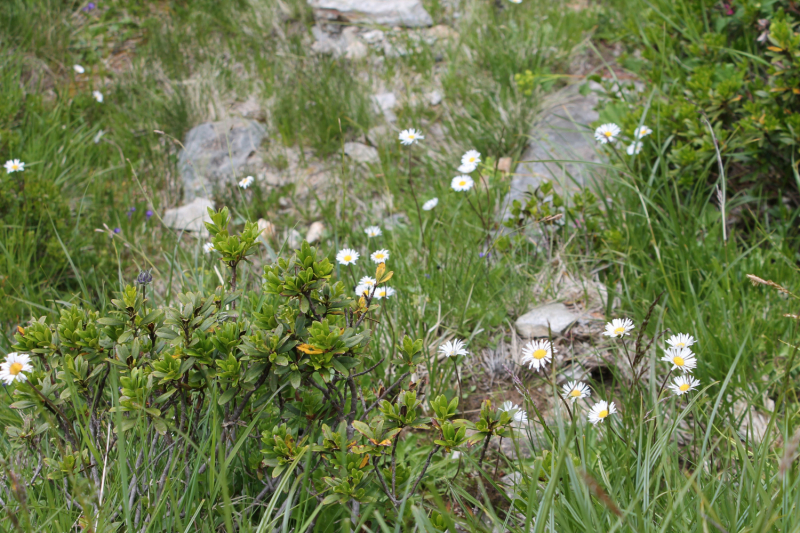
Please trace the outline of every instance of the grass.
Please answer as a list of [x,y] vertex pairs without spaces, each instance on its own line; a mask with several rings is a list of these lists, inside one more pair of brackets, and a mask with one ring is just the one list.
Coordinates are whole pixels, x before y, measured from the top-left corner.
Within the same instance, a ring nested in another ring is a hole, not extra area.
[[[73,452],[64,448],[52,413],[45,408],[11,409],[13,386],[0,393],[0,420],[7,429],[0,438],[0,527],[5,531],[305,531],[363,530],[376,531],[483,531],[799,531],[796,463],[797,363],[793,298],[747,279],[750,273],[797,292],[796,252],[791,248],[793,213],[728,228],[727,242],[713,194],[704,182],[685,188],[661,157],[669,131],[655,131],[643,157],[619,160],[609,151],[598,232],[566,223],[549,249],[535,224],[509,249],[497,249],[494,213],[512,177],[490,171],[488,189],[461,196],[448,188],[461,152],[474,147],[493,160],[521,155],[543,98],[564,85],[572,56],[586,52],[587,38],[599,50],[631,27],[627,17],[646,3],[636,0],[584,10],[536,0],[517,5],[463,0],[459,19],[441,2],[425,2],[437,23],[454,26],[459,36],[431,43],[398,36],[411,53],[385,57],[381,68],[312,53],[308,44],[311,10],[301,1],[98,2],[98,10],[86,13],[74,2],[11,0],[0,7],[0,154],[27,162],[25,173],[0,176],[0,352],[10,352],[16,328],[41,315],[53,320],[74,304],[106,313],[114,296],[144,268],[153,269],[155,303],[170,307],[180,291],[212,292],[227,279],[222,264],[202,252],[202,242],[175,233],[158,222],[163,209],[180,204],[176,140],[198,122],[224,116],[231,103],[255,94],[265,112],[273,152],[310,149],[312,160],[330,165],[332,193],[303,198],[286,189],[255,188],[221,194],[239,230],[247,219],[268,218],[280,231],[240,271],[240,288],[260,293],[262,267],[289,253],[283,231],[325,221],[321,251],[330,258],[345,244],[363,253],[358,267],[337,267],[334,276],[350,286],[372,272],[366,256],[377,248],[388,248],[398,298],[384,301],[365,362],[393,353],[404,335],[423,339],[427,351],[451,336],[466,339],[475,361],[486,349],[511,342],[511,321],[540,300],[562,270],[581,278],[599,277],[609,289],[607,317],[629,316],[640,330],[649,315],[646,338],[690,331],[698,340],[700,393],[664,400],[658,394],[665,372],[656,343],[644,355],[645,381],[632,385],[618,344],[592,337],[591,350],[615,362],[591,374],[593,399],[615,399],[621,413],[598,426],[572,422],[548,377],[523,370],[516,385],[505,376],[492,398],[521,401],[532,422],[514,444],[533,443],[533,455],[512,459],[491,450],[483,466],[475,447],[435,456],[418,496],[399,514],[378,503],[363,503],[357,525],[351,524],[349,508],[317,505],[311,453],[298,458],[283,476],[271,482],[260,466],[262,444],[253,437],[279,423],[271,394],[258,394],[251,418],[225,450],[219,387],[211,390],[196,418],[197,435],[180,447],[155,437],[149,422],[110,412],[103,428],[134,427],[106,450],[92,446],[90,416],[73,396],[63,406],[77,412],[74,427],[103,483],[82,472],[63,474],[57,464]],[[343,142],[359,141],[383,120],[371,110],[370,94],[388,86],[400,96],[397,127],[420,127],[427,142],[405,149],[387,135],[378,145],[380,164],[360,167],[341,155]],[[462,416],[470,417],[488,377],[476,361],[463,368]],[[428,437],[410,431],[399,441],[397,455],[416,473],[432,448]],[[451,369],[430,357],[419,377],[430,376],[429,396],[459,394]],[[752,412],[735,408],[738,399],[767,417],[769,428],[763,440],[741,431]],[[109,403],[118,406],[122,371],[109,365]],[[517,497],[509,497],[493,472],[519,474]],[[730,212],[747,212],[759,199],[731,194]],[[426,91],[440,86],[445,100],[434,108],[418,103]],[[513,76],[530,69],[535,78],[530,95],[518,89]],[[385,228],[382,237],[368,239],[362,228],[375,223]],[[417,204],[438,196],[438,208],[418,215]],[[646,111],[645,123],[660,123],[658,105]],[[549,400],[547,431],[535,414]],[[607,106],[600,117],[615,120],[619,107]],[[95,88],[103,88],[103,105],[90,98]],[[72,64],[87,66],[87,75],[75,75]],[[400,213],[400,223],[389,229],[385,221]],[[307,396],[308,405],[323,404],[322,397]],[[438,122],[444,135],[429,133]]]

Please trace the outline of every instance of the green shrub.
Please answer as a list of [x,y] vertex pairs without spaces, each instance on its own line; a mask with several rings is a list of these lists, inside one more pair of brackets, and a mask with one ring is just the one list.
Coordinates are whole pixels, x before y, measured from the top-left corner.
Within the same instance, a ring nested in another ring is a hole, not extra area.
[[[64,308],[56,319],[41,317],[18,329],[13,349],[37,360],[25,380],[13,382],[13,407],[25,414],[5,428],[15,454],[45,457],[43,470],[28,482],[31,487],[47,488],[50,481],[63,480],[70,498],[85,507],[101,492],[99,466],[108,457],[132,457],[131,472],[119,466],[103,474],[110,483],[127,488],[126,475],[137,475],[143,462],[164,472],[160,480],[130,487],[127,494],[108,494],[125,502],[119,514],[112,505],[96,516],[101,531],[125,521],[129,531],[155,519],[182,531],[174,517],[188,511],[177,501],[164,498],[203,473],[216,460],[225,465],[227,479],[203,487],[203,497],[214,501],[219,491],[257,494],[266,486],[279,499],[286,484],[302,471],[309,484],[308,500],[328,517],[357,517],[360,503],[376,505],[385,517],[396,517],[418,489],[435,456],[467,443],[467,427],[475,430],[469,441],[483,443],[482,463],[490,438],[510,436],[514,410],[498,410],[485,401],[478,423],[455,419],[459,399],[440,395],[430,400],[432,414],[426,417],[411,374],[423,360],[423,342],[407,337],[373,361],[371,323],[381,316],[374,291],[394,275],[379,263],[371,292],[352,299],[342,282],[330,282],[334,266],[305,242],[293,257],[264,268],[263,291],[243,292],[237,285],[237,269],[256,249],[257,225],[247,221],[241,234],[229,235],[229,209],[210,213],[213,253],[229,271],[229,283],[210,293],[181,293],[172,307],[153,308],[148,296],[152,275],[145,270],[112,301],[109,313],[94,312],[75,306]],[[411,462],[412,454],[396,455],[402,430],[431,434],[422,462]],[[201,470],[182,469],[188,463]]]
[[793,3],[785,1],[716,3],[693,0],[679,3],[661,0],[644,5],[640,2],[618,1],[619,16],[627,18],[628,34],[622,39],[629,51],[620,57],[620,64],[634,71],[646,84],[645,91],[615,91],[615,82],[608,81],[608,98],[600,120],[617,122],[628,135],[642,122],[652,127],[656,133],[652,141],[644,143],[644,154],[652,159],[659,158],[682,187],[688,189],[715,182],[719,174],[713,137],[703,118],[710,120],[725,164],[729,190],[735,193],[747,191],[768,199],[784,198],[786,191],[797,189],[797,163],[800,156],[800,36],[797,32],[798,16],[789,10]]

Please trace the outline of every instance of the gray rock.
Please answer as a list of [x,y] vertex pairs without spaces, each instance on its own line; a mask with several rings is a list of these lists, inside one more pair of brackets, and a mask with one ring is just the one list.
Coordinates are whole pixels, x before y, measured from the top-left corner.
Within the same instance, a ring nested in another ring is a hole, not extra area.
[[325,229],[324,224],[320,221],[316,221],[309,226],[305,240],[311,244],[313,244],[321,239],[323,233]]
[[204,237],[209,235],[204,223],[206,221],[211,221],[207,211],[209,207],[213,209],[215,204],[208,198],[198,197],[191,202],[178,208],[167,209],[163,216],[163,220],[166,225],[174,229],[181,231],[190,231]]
[[568,327],[576,321],[579,317],[571,312],[564,304],[558,303],[554,303],[536,307],[516,320],[515,326],[519,335],[526,338],[539,337],[547,337],[549,334],[548,325],[553,334],[561,334]]
[[383,219],[382,225],[386,230],[390,230],[394,229],[399,226],[408,225],[408,216],[404,213],[397,213]]
[[433,21],[430,15],[424,8],[421,0],[308,0],[309,5],[313,8],[315,17],[324,20],[340,20],[351,23],[379,24],[391,26],[421,27],[432,25]]
[[367,46],[363,43],[359,41],[355,41],[349,44],[348,44],[345,50],[345,58],[352,60],[357,60],[365,58],[368,54],[368,50]]
[[[588,184],[595,167],[579,163],[566,163],[540,162],[544,160],[562,160],[598,162],[599,158],[593,132],[587,125],[598,119],[598,114],[594,109],[599,101],[594,91],[585,96],[579,93],[576,86],[571,86],[556,96],[558,104],[554,105],[542,115],[531,135],[532,141],[521,157],[511,184],[509,193],[505,201],[504,219],[507,215],[507,209],[515,199],[525,202],[525,193],[530,189],[534,189],[545,180],[553,182],[561,191]],[[590,88],[594,90],[600,87],[595,84],[590,84]]]
[[444,97],[440,90],[433,90],[425,94],[425,98],[430,106],[435,106],[441,103]]
[[371,98],[376,112],[382,112],[387,122],[396,122],[397,117],[393,110],[397,104],[397,99],[394,93],[390,92],[388,93],[384,93],[373,95]]
[[283,238],[283,249],[284,253],[290,254],[300,247],[302,243],[303,238],[301,234],[294,228],[290,228],[284,233]]
[[367,139],[372,145],[377,146],[382,144],[394,139],[390,138],[392,133],[389,128],[386,124],[381,124],[374,127],[369,130],[366,135]]
[[234,182],[234,176],[242,174],[250,156],[256,152],[266,132],[263,126],[256,121],[240,118],[236,118],[217,122],[211,122],[200,124],[187,133],[184,143],[184,148],[179,154],[178,167],[184,188],[184,201],[191,201],[199,197],[208,198],[219,188],[230,182]]
[[378,29],[374,29],[365,32],[361,34],[361,38],[368,44],[375,44],[381,42],[385,39],[385,33]]
[[327,55],[332,55],[337,58],[345,53],[347,45],[346,41],[339,35],[331,34],[324,31],[318,24],[310,28],[315,40],[311,47],[312,51],[318,54]]
[[344,153],[356,162],[373,164],[379,162],[379,155],[377,150],[373,147],[357,142],[347,142],[344,146]]

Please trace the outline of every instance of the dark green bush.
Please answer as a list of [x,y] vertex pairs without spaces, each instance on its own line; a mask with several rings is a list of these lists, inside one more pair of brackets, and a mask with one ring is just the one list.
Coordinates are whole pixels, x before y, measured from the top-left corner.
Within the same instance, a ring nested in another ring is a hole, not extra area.
[[[793,2],[779,1],[704,2],[697,0],[676,3],[665,0],[653,1],[646,10],[632,9],[628,0],[618,3],[620,16],[626,17],[629,32],[623,40],[628,52],[619,57],[621,65],[635,72],[645,83],[645,91],[611,91],[600,119],[617,122],[628,136],[641,121],[652,127],[656,134],[644,143],[644,153],[653,160],[663,151],[661,163],[668,166],[670,174],[685,188],[716,182],[719,174],[713,139],[703,116],[711,122],[725,164],[728,190],[736,193],[745,191],[761,198],[775,200],[790,195],[797,204],[797,184],[796,173],[800,144],[800,38],[797,32],[798,14],[791,10]],[[608,82],[609,90],[616,83]]]

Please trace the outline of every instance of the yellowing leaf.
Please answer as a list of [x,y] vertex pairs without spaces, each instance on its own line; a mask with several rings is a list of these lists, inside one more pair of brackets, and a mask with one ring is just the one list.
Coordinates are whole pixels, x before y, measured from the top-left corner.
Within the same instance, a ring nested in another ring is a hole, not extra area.
[[380,283],[386,269],[385,263],[380,263],[377,268],[376,271],[375,279]]
[[17,330],[20,334],[24,335],[25,334],[25,330],[21,326],[17,326]]
[[301,344],[296,347],[296,348],[304,353],[311,355],[316,354],[322,354],[324,351],[316,348],[311,345],[307,344]]
[[384,283],[388,281],[392,278],[393,274],[393,271],[389,271],[382,279],[380,279],[379,283]]
[[782,52],[783,50],[784,49],[779,47],[773,46],[768,46],[768,50],[775,52]]
[[366,454],[362,460],[362,461],[360,464],[359,469],[365,468],[364,467],[366,464],[367,466],[370,457],[369,454]]

